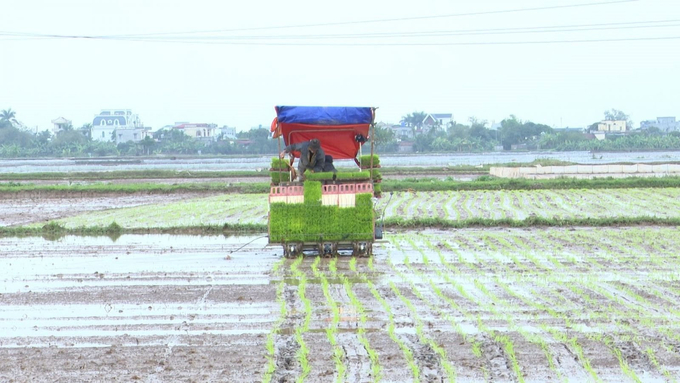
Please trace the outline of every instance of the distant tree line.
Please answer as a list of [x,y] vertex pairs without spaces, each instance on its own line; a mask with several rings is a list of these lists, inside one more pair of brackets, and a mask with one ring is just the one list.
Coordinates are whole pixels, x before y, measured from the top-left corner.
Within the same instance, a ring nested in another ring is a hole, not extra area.
[[278,154],[278,142],[270,138],[268,129],[261,127],[238,133],[236,140],[221,139],[214,141],[201,141],[188,136],[179,130],[160,130],[152,136],[136,142],[131,141],[118,143],[93,140],[91,136],[91,124],[86,124],[77,129],[70,125],[63,127],[55,136],[46,130],[37,134],[33,134],[17,127],[16,112],[10,109],[0,111],[0,157],[8,158],[27,157],[46,157],[135,156],[161,154],[182,154],[186,155],[205,154],[221,155],[238,154]]
[[[680,149],[680,132],[663,133],[654,128],[617,136],[609,136],[604,140],[593,139],[582,132],[557,132],[549,126],[529,121],[522,121],[513,115],[503,120],[498,129],[489,129],[487,121],[471,117],[466,124],[453,121],[445,126],[439,124],[429,127],[423,126],[425,112],[415,112],[401,118],[404,124],[412,129],[414,152],[482,152],[501,147],[505,150],[519,148],[528,150],[591,151],[673,150]],[[79,128],[67,126],[53,136],[46,130],[36,135],[17,128],[16,112],[10,109],[0,111],[0,158],[34,157],[136,156],[161,154],[196,155],[233,155],[237,154],[248,155],[275,154],[279,152],[279,142],[271,138],[269,130],[261,126],[237,134],[237,139],[220,139],[213,141],[201,141],[188,136],[179,130],[161,130],[140,141],[119,143],[91,140],[91,124],[86,124]],[[398,152],[399,139],[389,127],[376,126],[374,132],[375,150],[379,153]],[[614,109],[605,113],[605,119],[631,122],[625,113]],[[589,131],[597,130],[597,123],[590,126]]]

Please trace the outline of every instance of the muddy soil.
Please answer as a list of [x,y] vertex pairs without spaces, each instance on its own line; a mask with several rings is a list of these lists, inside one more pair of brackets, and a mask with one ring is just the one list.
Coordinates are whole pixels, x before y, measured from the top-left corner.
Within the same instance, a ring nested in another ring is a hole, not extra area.
[[[168,382],[339,381],[356,382],[457,381],[461,382],[622,381],[634,376],[643,381],[667,381],[680,375],[680,342],[677,318],[680,294],[676,281],[679,242],[668,228],[600,229],[596,236],[586,228],[531,230],[497,229],[391,233],[390,241],[375,245],[373,259],[307,257],[291,260],[282,258],[280,247],[267,247],[266,237],[123,235],[115,241],[105,237],[65,237],[53,242],[40,238],[0,238],[0,382],[52,381],[57,382]],[[638,246],[631,238],[644,235],[653,246]]]

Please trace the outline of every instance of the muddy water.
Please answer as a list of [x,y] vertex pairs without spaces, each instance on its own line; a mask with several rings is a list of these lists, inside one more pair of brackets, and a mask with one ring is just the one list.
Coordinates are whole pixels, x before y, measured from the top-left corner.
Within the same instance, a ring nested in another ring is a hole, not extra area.
[[265,336],[272,328],[275,294],[270,282],[271,265],[278,260],[276,252],[266,247],[267,238],[249,237],[213,237],[157,235],[137,236],[124,235],[115,240],[105,237],[65,237],[54,242],[38,238],[1,238],[0,246],[0,381],[135,381],[250,381],[261,372]]
[[[118,238],[69,236],[53,241],[37,238],[0,238],[0,381],[49,381],[72,382],[110,381],[291,382],[299,379],[309,382],[504,381],[621,381],[632,375],[643,381],[665,381],[680,373],[680,339],[677,335],[680,291],[677,286],[680,242],[668,227],[592,229],[584,228],[532,230],[498,229],[389,233],[388,241],[375,245],[373,259],[321,259],[311,256],[293,260],[282,259],[279,247],[268,247],[265,237],[125,235]],[[623,371],[617,352],[629,370]]]

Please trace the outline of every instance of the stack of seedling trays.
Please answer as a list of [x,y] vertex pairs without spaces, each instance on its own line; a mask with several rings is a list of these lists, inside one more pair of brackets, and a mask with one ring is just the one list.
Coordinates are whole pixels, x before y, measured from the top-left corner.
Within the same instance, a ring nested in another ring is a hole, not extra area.
[[[360,166],[363,171],[372,172],[371,178],[372,178],[374,185],[374,197],[381,197],[381,186],[382,176],[379,170],[380,166],[380,160],[378,155],[364,155],[359,157]],[[372,171],[371,168],[371,156],[373,160],[372,165]]]
[[[328,204],[323,200],[322,181],[305,180],[303,188],[303,200],[295,199],[295,203],[285,202],[271,202],[269,214],[269,237],[270,243],[281,243],[284,247],[284,255],[295,255],[304,248],[318,249],[321,256],[325,254],[324,246],[329,243],[333,249],[332,253],[336,253],[338,249],[352,249],[358,242],[365,242],[369,247],[374,238],[374,215],[372,193],[361,193],[353,194],[353,206],[342,206],[336,203]],[[287,250],[292,244],[294,251]]]
[[290,182],[291,180],[290,163],[288,159],[282,159],[274,157],[271,162],[271,167],[269,170],[271,178],[271,185],[278,185],[283,182]]

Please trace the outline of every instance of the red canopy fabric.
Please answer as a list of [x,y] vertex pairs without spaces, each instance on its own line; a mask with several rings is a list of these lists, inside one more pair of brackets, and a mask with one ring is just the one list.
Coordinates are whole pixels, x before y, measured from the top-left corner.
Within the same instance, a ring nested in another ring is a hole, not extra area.
[[[368,141],[368,137],[370,124],[335,125],[331,126],[290,123],[282,123],[275,120],[272,124],[272,131],[277,138],[278,131],[283,136],[285,144],[288,145],[308,141],[314,138],[320,139],[322,148],[326,154],[330,155],[335,159],[354,159],[358,153],[361,143],[356,141],[356,136],[360,134]],[[292,154],[297,158],[301,155],[298,151]]]

